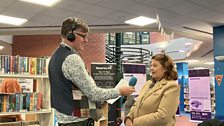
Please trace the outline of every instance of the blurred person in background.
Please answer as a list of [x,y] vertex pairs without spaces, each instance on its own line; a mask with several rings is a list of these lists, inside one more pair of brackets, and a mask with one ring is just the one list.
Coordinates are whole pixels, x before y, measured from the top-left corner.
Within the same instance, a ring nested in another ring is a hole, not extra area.
[[[19,83],[17,79],[13,78],[5,78],[1,84],[0,93],[22,93],[22,89],[20,84]],[[22,119],[21,115],[11,115],[7,116],[0,116],[0,122],[11,122],[18,121],[22,121]]]

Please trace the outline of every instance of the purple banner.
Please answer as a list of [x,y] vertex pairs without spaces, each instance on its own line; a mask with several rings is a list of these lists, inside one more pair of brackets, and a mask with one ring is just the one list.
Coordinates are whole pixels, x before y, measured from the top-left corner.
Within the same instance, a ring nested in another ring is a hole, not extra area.
[[[190,108],[191,120],[200,121],[211,119],[211,98],[210,87],[210,83],[209,70],[205,69],[207,70],[189,70],[189,94],[190,102],[189,100]],[[209,73],[206,73],[207,72]]]
[[191,111],[190,116],[191,114],[191,120],[195,120],[202,121],[211,119],[211,112],[201,112],[195,111]]

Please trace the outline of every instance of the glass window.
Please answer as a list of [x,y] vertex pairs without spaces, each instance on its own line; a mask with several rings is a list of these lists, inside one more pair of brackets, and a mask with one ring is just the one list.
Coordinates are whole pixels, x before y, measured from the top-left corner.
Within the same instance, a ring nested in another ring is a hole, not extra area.
[[110,33],[110,43],[111,45],[115,45],[116,38],[115,37],[115,33]]
[[133,32],[126,32],[124,33],[123,34],[123,44],[126,44],[124,45],[129,44],[135,44],[135,33]]
[[149,39],[150,39],[149,36],[149,32],[142,32],[142,36],[141,34],[142,37],[142,41],[141,39],[142,44],[150,44]]
[[141,38],[140,40],[141,36],[141,32],[136,32],[135,36],[136,34],[136,44],[141,44]]
[[109,37],[110,33],[106,33],[106,43],[107,45],[111,43],[108,42],[110,41]]
[[[150,44],[150,38],[149,34],[150,36],[149,32],[125,32],[123,33],[122,34],[122,44],[124,45],[128,45],[143,44]],[[116,37],[115,38],[115,33],[106,33],[106,44],[115,45]]]

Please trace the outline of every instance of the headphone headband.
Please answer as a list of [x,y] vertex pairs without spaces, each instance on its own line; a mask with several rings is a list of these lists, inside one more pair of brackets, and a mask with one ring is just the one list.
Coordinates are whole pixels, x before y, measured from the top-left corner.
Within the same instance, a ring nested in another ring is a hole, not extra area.
[[74,35],[73,31],[76,30],[76,26],[77,24],[78,18],[72,18],[71,21],[71,33],[68,33],[67,38],[70,42],[74,41],[75,39],[75,33]]

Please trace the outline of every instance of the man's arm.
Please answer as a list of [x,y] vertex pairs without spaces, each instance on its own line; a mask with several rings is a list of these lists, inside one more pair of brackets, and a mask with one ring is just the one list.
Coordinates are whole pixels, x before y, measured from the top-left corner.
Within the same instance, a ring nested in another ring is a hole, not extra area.
[[89,75],[82,60],[80,56],[76,54],[72,54],[67,57],[66,58],[64,62],[63,61],[62,70],[63,72],[65,77],[73,82],[91,101],[104,101],[110,99],[115,98],[119,96],[119,91],[115,89],[103,89],[96,86],[95,82]]

